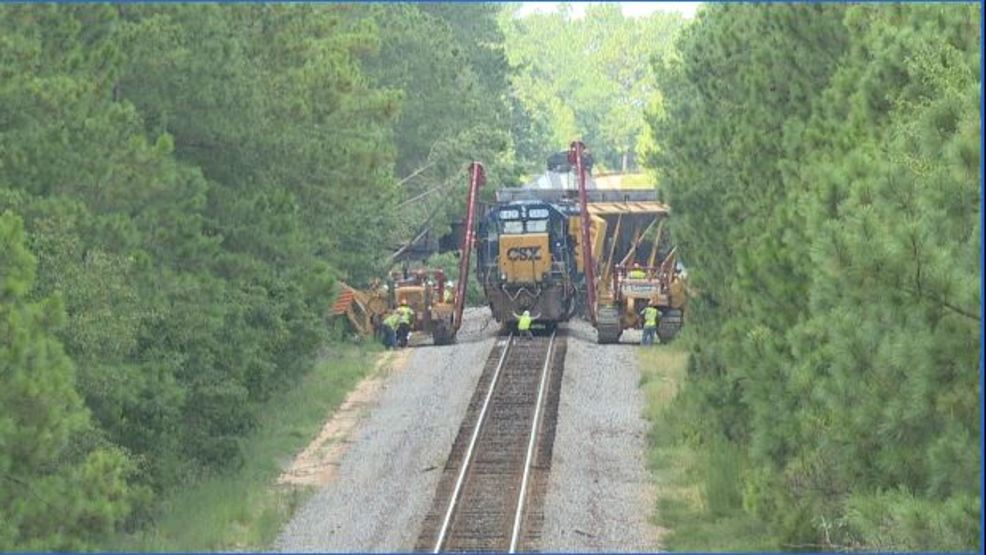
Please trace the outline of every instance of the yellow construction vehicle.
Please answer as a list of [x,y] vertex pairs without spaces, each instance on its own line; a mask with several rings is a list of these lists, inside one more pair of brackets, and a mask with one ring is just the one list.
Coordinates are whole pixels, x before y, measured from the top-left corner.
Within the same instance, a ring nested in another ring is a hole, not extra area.
[[331,309],[331,315],[336,316],[344,316],[349,322],[355,332],[363,336],[373,335],[381,322],[381,316],[388,311],[389,304],[386,290],[373,285],[369,290],[358,290],[341,281],[338,294]]
[[375,283],[367,290],[361,291],[342,283],[340,292],[332,308],[332,314],[346,317],[356,331],[363,335],[376,335],[386,314],[395,309],[403,299],[415,314],[411,327],[411,332],[423,332],[432,336],[435,345],[445,345],[453,342],[462,322],[470,257],[474,237],[475,209],[479,190],[485,182],[485,172],[483,166],[476,161],[469,165],[469,193],[465,223],[465,232],[460,247],[459,280],[454,291],[449,289],[444,271],[440,269],[397,272],[391,274],[386,284]]
[[448,291],[444,271],[440,270],[418,270],[404,277],[393,274],[388,284],[390,293],[388,306],[391,310],[404,301],[414,312],[414,319],[411,325],[411,332],[423,332],[432,336],[435,345],[445,345],[453,342],[457,331],[455,324],[455,293]]
[[[591,196],[586,186],[586,170],[582,160],[584,145],[575,141],[571,147],[569,157],[576,171],[579,187],[580,215],[578,225],[582,240],[579,245],[586,268],[585,275],[588,315],[596,328],[598,343],[616,343],[624,329],[642,328],[643,321],[641,312],[652,300],[660,312],[657,334],[663,343],[672,340],[683,325],[687,300],[685,274],[677,259],[676,250],[665,227],[670,211],[668,206],[658,201],[655,191],[627,190],[595,190]],[[634,272],[627,271],[632,265]]]

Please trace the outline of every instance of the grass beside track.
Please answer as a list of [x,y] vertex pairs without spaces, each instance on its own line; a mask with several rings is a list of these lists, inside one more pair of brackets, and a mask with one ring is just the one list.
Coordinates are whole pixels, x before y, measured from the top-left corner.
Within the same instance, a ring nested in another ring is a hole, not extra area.
[[331,356],[323,359],[294,387],[272,398],[260,417],[258,429],[244,441],[245,463],[242,468],[229,474],[201,479],[163,498],[154,523],[136,534],[117,537],[106,549],[114,551],[262,551],[267,549],[284,523],[316,489],[275,485],[276,480],[287,463],[315,437],[329,416],[343,401],[360,380],[371,372],[378,357],[378,350],[335,344]]
[[740,458],[722,446],[705,446],[699,448],[684,439],[681,430],[676,429],[672,403],[686,379],[688,354],[686,345],[680,341],[670,345],[640,349],[641,386],[646,397],[646,416],[650,423],[648,464],[657,485],[656,523],[667,531],[662,539],[664,549],[671,551],[701,552],[718,551],[771,551],[777,548],[760,522],[743,512],[739,488]]

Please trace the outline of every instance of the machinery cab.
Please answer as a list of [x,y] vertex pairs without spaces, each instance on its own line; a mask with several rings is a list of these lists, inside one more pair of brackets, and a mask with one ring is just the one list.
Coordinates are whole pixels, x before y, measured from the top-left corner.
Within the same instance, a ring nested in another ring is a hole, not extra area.
[[420,331],[432,334],[436,344],[444,344],[450,342],[454,336],[451,325],[454,308],[454,293],[447,286],[447,281],[443,270],[435,269],[401,273],[393,272],[388,282],[389,297],[388,302],[390,309],[394,309],[404,300],[414,312],[414,319],[411,327],[412,331]]
[[682,265],[677,262],[673,251],[659,266],[638,266],[631,268],[622,265],[614,267],[612,288],[616,302],[620,307],[619,319],[623,329],[643,327],[642,312],[652,301],[661,313],[661,325],[658,330],[663,342],[672,339],[680,327],[683,310],[687,302],[686,287],[687,275]]

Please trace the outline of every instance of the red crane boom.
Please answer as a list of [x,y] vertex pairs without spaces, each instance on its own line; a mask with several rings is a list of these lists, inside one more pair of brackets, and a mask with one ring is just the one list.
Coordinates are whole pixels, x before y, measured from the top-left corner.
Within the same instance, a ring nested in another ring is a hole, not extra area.
[[569,162],[575,165],[579,183],[579,192],[581,237],[583,260],[587,289],[587,305],[590,320],[595,326],[596,320],[596,289],[592,251],[590,240],[590,222],[587,205],[586,173],[583,163],[583,153],[586,146],[580,141],[575,141],[570,144]]
[[470,257],[474,242],[475,208],[479,188],[485,183],[485,170],[481,162],[473,161],[469,168],[470,178],[465,231],[460,249],[459,275],[456,287],[453,325],[455,332],[461,327],[462,317],[466,297]]

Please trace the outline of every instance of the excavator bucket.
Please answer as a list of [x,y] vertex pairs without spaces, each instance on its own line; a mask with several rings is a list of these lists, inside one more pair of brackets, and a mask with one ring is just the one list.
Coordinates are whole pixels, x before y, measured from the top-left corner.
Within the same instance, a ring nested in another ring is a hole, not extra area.
[[345,315],[350,308],[350,305],[354,299],[354,295],[353,290],[347,287],[342,289],[339,293],[332,307],[332,315]]
[[340,281],[340,290],[331,308],[331,315],[336,316],[345,316],[356,332],[362,335],[370,335],[374,332],[373,315],[368,306],[368,299],[366,295]]

